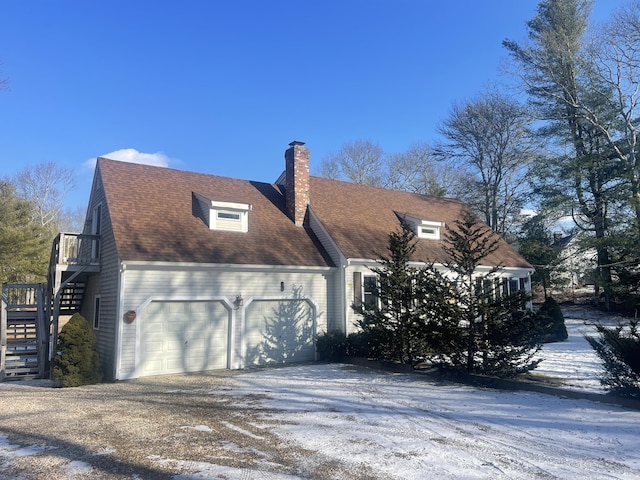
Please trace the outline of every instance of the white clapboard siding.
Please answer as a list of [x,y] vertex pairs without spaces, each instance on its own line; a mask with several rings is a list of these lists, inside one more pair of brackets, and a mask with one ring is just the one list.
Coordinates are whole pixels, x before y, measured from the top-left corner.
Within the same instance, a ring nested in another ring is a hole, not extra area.
[[[121,320],[119,337],[120,347],[119,369],[116,375],[117,379],[132,378],[140,375],[139,367],[143,362],[141,325],[145,322],[148,306],[155,302],[215,301],[229,310],[229,368],[242,368],[244,364],[243,324],[245,309],[262,300],[305,298],[314,306],[313,313],[314,331],[327,331],[328,292],[334,289],[335,269],[309,269],[294,267],[273,267],[211,266],[164,264],[127,263],[122,275],[122,312],[133,310],[139,313],[139,318],[130,323]],[[236,305],[236,299],[240,295],[248,305]]]

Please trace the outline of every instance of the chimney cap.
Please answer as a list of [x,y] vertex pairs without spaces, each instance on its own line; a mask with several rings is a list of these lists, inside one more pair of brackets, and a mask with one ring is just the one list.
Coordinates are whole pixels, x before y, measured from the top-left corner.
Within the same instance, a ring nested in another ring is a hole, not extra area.
[[289,146],[293,147],[296,146],[301,146],[305,145],[305,142],[299,141],[291,141],[293,142],[289,143]]

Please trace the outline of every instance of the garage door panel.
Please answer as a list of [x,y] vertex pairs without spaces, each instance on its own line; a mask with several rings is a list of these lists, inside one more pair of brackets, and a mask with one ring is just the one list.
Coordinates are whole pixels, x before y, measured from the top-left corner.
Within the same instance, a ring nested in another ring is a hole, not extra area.
[[221,302],[205,301],[188,302],[156,301],[149,303],[142,317],[141,333],[142,333],[139,363],[139,372],[141,376],[161,374],[200,371],[226,368],[228,356],[229,312]]
[[146,319],[142,328],[142,332],[148,335],[153,334],[157,332],[162,332],[163,328],[163,323],[155,318]]
[[148,353],[158,352],[162,352],[163,350],[163,342],[161,341],[148,341],[147,343],[146,341],[145,351]]
[[254,301],[247,308],[245,320],[245,363],[249,365],[259,365],[275,363],[287,363],[303,361],[313,361],[315,357],[313,309],[305,300],[279,300],[277,301]]

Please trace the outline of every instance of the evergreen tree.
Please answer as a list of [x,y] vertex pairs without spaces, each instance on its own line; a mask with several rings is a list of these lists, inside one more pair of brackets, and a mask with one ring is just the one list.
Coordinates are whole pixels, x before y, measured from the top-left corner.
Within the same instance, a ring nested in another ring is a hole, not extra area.
[[450,270],[446,276],[431,264],[411,265],[415,247],[415,234],[404,224],[401,232],[392,232],[389,237],[388,253],[377,260],[380,266],[372,269],[377,275],[376,302],[352,306],[362,316],[357,323],[361,331],[359,347],[365,339],[371,355],[377,358],[411,365],[425,359],[439,366],[506,377],[516,375],[535,368],[539,362],[531,359],[540,348],[541,335],[532,313],[524,308],[527,298],[523,291],[507,295],[495,291],[495,276],[500,267],[491,268],[484,274],[478,274],[482,261],[497,249],[500,238],[470,212],[456,223],[456,230],[448,229],[446,236],[449,245],[444,247],[450,258],[447,266]]
[[544,302],[540,308],[536,313],[536,319],[544,335],[543,342],[546,343],[564,341],[568,338],[568,334],[561,309],[556,300],[551,297],[546,297]]
[[527,24],[530,43],[523,45],[507,40],[504,44],[518,64],[518,74],[522,79],[530,98],[530,104],[537,117],[545,122],[539,132],[543,137],[558,140],[558,152],[571,152],[546,159],[538,165],[538,176],[547,205],[562,208],[573,216],[576,226],[594,238],[591,246],[597,250],[597,289],[603,288],[604,307],[608,309],[612,291],[612,261],[609,241],[618,222],[612,218],[612,212],[620,209],[625,188],[620,162],[616,159],[619,155],[605,125],[618,125],[612,86],[594,73],[598,70],[586,53],[585,35],[587,31],[592,3],[588,0],[544,0],[539,3],[538,14]]
[[388,255],[382,255],[378,262],[380,266],[371,270],[377,274],[378,281],[375,295],[378,301],[371,304],[353,305],[354,310],[362,316],[357,325],[369,341],[374,354],[379,358],[406,364],[414,364],[417,360],[425,357],[432,342],[429,337],[430,326],[449,316],[452,305],[448,300],[450,296],[450,290],[444,278],[432,265],[420,266],[411,266],[410,262],[415,249],[415,234],[404,224],[400,232],[392,232],[389,237]]
[[448,355],[448,360],[454,368],[463,368],[470,373],[482,373],[505,377],[517,375],[535,368],[540,361],[531,360],[541,345],[541,333],[531,312],[524,308],[527,298],[524,292],[516,292],[506,295],[496,283],[496,275],[501,269],[499,265],[480,273],[482,262],[497,249],[500,239],[491,234],[491,230],[468,211],[461,219],[455,222],[455,228],[447,227],[445,252],[451,257],[446,266],[456,275],[456,300],[461,317],[452,319],[444,326],[443,337],[450,339],[450,344],[460,348]]
[[31,203],[17,197],[15,187],[7,181],[0,181],[0,283],[29,283],[45,281],[53,235],[48,229],[33,221],[32,216],[33,209]]
[[601,382],[609,391],[631,397],[640,398],[640,334],[637,321],[632,321],[629,326],[619,325],[613,328],[595,325],[600,337],[584,336],[603,362],[604,371]]
[[101,382],[102,376],[98,354],[95,348],[96,338],[92,328],[82,315],[76,312],[62,328],[58,337],[58,354],[53,358],[52,367],[52,376],[54,380],[60,381],[63,387],[73,387]]

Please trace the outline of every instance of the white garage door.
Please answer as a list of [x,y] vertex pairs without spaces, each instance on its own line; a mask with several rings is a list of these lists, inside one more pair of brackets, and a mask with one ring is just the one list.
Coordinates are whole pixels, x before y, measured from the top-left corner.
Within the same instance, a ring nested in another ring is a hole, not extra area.
[[228,368],[228,342],[229,312],[221,302],[207,301],[153,301],[147,307],[141,320],[141,334],[139,364],[139,374],[143,376],[173,373],[192,372]]
[[244,336],[245,352],[245,365],[259,365],[308,361],[313,361],[315,357],[314,334],[315,334],[314,313],[310,304],[303,300],[284,300],[254,301],[246,307]]

